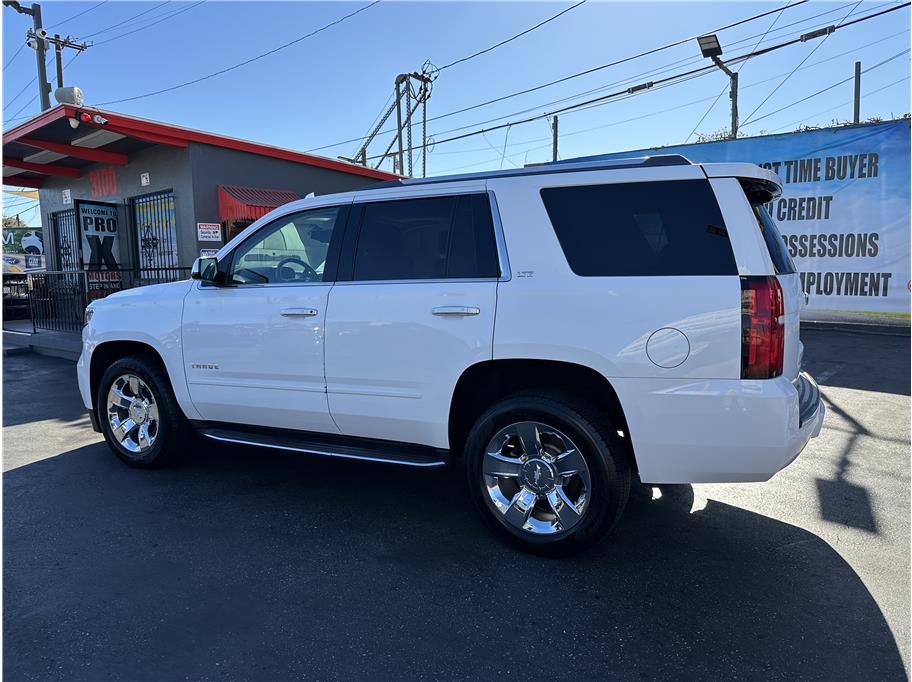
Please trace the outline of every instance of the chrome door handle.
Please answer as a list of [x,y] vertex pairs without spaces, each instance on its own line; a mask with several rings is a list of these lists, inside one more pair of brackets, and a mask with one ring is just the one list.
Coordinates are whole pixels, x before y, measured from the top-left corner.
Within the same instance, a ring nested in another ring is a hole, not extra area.
[[281,310],[280,315],[287,317],[310,317],[318,315],[318,311],[316,309],[308,308],[289,308]]
[[480,311],[479,307],[465,306],[441,306],[432,309],[432,314],[440,316],[465,316],[478,315]]

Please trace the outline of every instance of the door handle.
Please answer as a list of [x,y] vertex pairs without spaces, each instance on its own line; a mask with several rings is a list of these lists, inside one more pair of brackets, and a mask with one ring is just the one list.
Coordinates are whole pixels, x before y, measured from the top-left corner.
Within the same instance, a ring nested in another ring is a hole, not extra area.
[[478,315],[480,311],[479,307],[467,306],[441,306],[432,309],[432,314],[439,316],[465,316]]
[[308,308],[289,308],[281,310],[280,315],[287,317],[310,317],[318,315],[318,311],[316,309]]

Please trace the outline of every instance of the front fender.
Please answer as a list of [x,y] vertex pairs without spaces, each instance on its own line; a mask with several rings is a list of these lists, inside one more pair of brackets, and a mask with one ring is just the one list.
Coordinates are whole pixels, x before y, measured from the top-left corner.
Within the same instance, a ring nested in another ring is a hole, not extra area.
[[[186,416],[191,419],[201,419],[191,401],[183,365],[182,322],[184,300],[191,289],[191,281],[186,281],[136,288],[117,293],[93,304],[94,311],[90,323],[83,329],[83,348],[79,363],[80,383],[88,385],[92,355],[100,345],[113,342],[133,342],[147,345],[161,357],[178,403]],[[87,396],[91,401],[95,396]]]

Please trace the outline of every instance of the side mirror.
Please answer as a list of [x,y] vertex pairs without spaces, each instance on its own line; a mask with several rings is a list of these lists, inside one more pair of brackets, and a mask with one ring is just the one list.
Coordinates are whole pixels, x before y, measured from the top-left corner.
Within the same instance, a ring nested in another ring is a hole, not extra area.
[[218,269],[218,262],[216,258],[212,257],[202,257],[195,260],[190,273],[191,279],[194,279],[215,284],[221,283],[221,274]]

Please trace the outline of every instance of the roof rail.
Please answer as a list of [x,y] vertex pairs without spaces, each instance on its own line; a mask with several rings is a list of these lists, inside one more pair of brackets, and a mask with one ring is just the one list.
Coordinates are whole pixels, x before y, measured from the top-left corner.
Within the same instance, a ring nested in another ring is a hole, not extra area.
[[594,160],[578,162],[566,162],[531,165],[522,168],[440,176],[424,178],[409,178],[376,183],[363,188],[359,191],[400,186],[411,186],[447,182],[490,179],[533,175],[552,174],[585,171],[692,165],[686,157],[678,154],[661,155],[607,160]]

